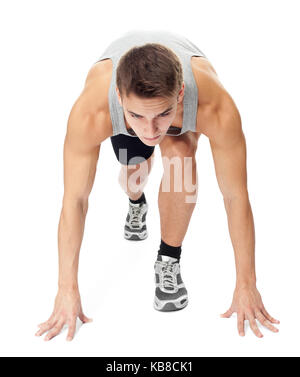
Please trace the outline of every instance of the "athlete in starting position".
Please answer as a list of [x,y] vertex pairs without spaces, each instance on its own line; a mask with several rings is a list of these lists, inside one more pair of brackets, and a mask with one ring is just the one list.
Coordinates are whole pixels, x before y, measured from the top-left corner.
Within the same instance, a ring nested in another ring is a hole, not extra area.
[[[223,196],[236,263],[236,285],[231,306],[222,317],[230,317],[233,312],[237,312],[238,333],[244,336],[244,320],[249,320],[250,326],[256,336],[262,337],[256,319],[273,332],[279,331],[271,324],[280,322],[268,315],[256,286],[255,261],[255,238],[254,223],[247,188],[246,157],[246,145],[239,112],[233,100],[221,83],[212,65],[202,51],[184,36],[164,31],[144,31],[138,30],[126,33],[109,45],[100,58],[89,70],[83,90],[70,112],[64,146],[64,194],[58,232],[59,260],[59,286],[52,315],[46,322],[41,324],[36,336],[47,332],[45,339],[49,340],[60,332],[64,324],[68,324],[68,341],[74,337],[77,316],[84,322],[91,320],[83,314],[77,279],[79,255],[88,207],[88,198],[93,185],[100,148],[104,140],[110,137],[114,151],[121,165],[119,181],[129,198],[129,209],[124,228],[124,237],[129,240],[144,240],[147,236],[146,217],[148,206],[144,190],[152,166],[155,145],[159,145],[163,163],[164,172],[158,196],[161,230],[161,241],[155,265],[155,286],[154,308],[161,311],[170,311],[182,309],[188,304],[188,295],[180,273],[180,261],[181,247],[196,203],[197,191],[196,153],[199,136],[203,134],[209,138],[218,184]],[[179,191],[175,170],[182,172]],[[187,169],[192,183],[192,191],[186,183]],[[165,179],[169,180],[169,189],[164,189]],[[169,169],[172,163],[175,169]]]

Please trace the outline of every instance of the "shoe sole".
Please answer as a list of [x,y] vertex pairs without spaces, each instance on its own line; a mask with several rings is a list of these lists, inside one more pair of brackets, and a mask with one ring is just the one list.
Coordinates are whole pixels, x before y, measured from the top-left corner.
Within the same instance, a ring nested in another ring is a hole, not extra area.
[[153,305],[156,310],[165,312],[176,311],[180,310],[184,308],[188,305],[188,298],[186,297],[182,297],[184,298],[181,298],[176,301],[169,302],[159,301],[156,297]]
[[124,233],[124,238],[128,240],[135,241],[140,241],[146,239],[148,236],[147,230],[140,233],[134,232],[130,232],[126,230]]

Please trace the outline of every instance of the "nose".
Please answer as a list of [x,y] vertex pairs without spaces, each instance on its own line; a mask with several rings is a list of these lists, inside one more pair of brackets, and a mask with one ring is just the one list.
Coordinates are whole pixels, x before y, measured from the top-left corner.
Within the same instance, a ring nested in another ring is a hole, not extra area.
[[149,123],[144,131],[144,136],[148,138],[153,138],[159,135],[159,130],[157,126],[153,123]]

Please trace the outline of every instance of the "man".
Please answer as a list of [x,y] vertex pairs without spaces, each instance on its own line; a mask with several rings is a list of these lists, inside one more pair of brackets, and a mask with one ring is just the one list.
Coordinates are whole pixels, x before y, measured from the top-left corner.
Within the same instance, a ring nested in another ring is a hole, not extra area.
[[[124,237],[129,240],[144,240],[147,236],[146,217],[148,205],[143,191],[151,170],[155,146],[159,145],[163,161],[164,174],[161,182],[158,200],[161,226],[161,241],[155,265],[155,279],[156,283],[154,308],[161,311],[170,311],[182,309],[188,304],[188,294],[180,273],[181,247],[195,206],[197,194],[197,182],[187,185],[197,174],[195,157],[199,136],[204,133],[209,139],[213,156],[218,184],[223,196],[236,263],[236,286],[230,308],[222,317],[230,317],[233,312],[237,312],[238,332],[244,336],[244,320],[249,320],[251,328],[257,337],[262,337],[255,319],[275,333],[279,331],[271,324],[280,322],[271,317],[265,309],[256,285],[254,249],[254,223],[247,188],[246,159],[246,145],[239,112],[232,98],[221,84],[214,68],[200,49],[183,36],[163,31],[134,31],[126,34],[109,45],[99,60],[93,65],[88,74],[83,92],[73,106],[69,117],[64,147],[64,194],[59,226],[59,287],[53,312],[49,320],[41,324],[37,336],[47,332],[45,339],[49,340],[60,332],[64,324],[68,324],[68,341],[74,337],[77,316],[84,322],[91,320],[83,314],[77,279],[79,254],[88,206],[88,198],[93,185],[101,143],[109,137],[121,167],[119,182],[129,198],[129,209],[124,228]],[[178,180],[178,172],[183,173]]]

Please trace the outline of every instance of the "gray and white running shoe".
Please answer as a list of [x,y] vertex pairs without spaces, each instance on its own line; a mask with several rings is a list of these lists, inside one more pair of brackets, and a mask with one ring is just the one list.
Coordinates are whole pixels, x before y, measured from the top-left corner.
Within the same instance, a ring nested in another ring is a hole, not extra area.
[[154,309],[161,311],[173,311],[182,309],[187,306],[188,302],[188,298],[187,291],[181,277],[180,270],[180,266],[176,258],[162,256],[158,256],[157,260],[154,265],[155,273],[155,282],[156,286],[154,304]]
[[124,237],[128,240],[144,240],[148,235],[146,225],[146,216],[148,208],[148,203],[140,203],[134,204],[129,201],[129,210],[127,215],[125,224],[124,229]]

